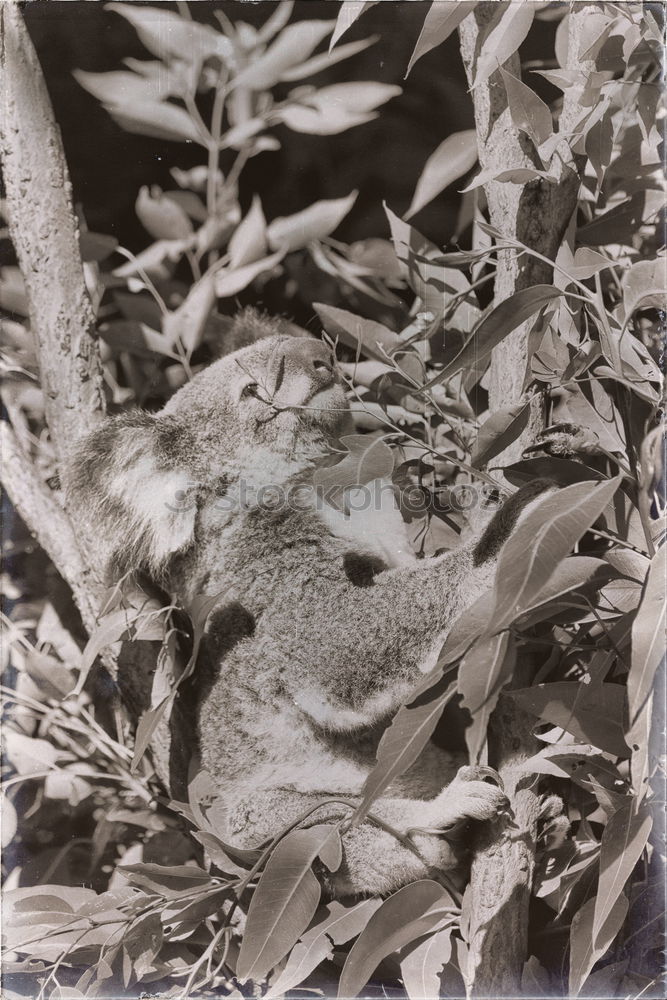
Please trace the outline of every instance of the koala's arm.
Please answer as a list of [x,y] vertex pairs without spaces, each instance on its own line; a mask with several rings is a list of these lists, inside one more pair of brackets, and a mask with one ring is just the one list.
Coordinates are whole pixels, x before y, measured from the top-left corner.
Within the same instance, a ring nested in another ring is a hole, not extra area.
[[[343,838],[343,862],[338,872],[324,877],[331,895],[344,896],[365,893],[384,895],[420,878],[437,878],[440,872],[464,874],[467,850],[460,838],[446,839],[437,833],[466,820],[485,821],[497,815],[508,804],[504,794],[499,788],[476,778],[475,769],[463,767],[450,784],[433,800],[383,797],[373,803],[369,819],[345,832]],[[281,826],[296,822],[316,801],[315,796],[284,788],[256,792],[230,810],[226,834],[238,846],[253,847],[275,835],[277,817]],[[307,825],[339,822],[351,814],[344,806],[324,803],[309,815]],[[350,805],[357,805],[358,798],[349,796]],[[373,816],[387,825],[386,829],[374,821]]]
[[494,516],[480,536],[460,548],[439,557],[377,574],[365,587],[340,579],[335,585],[325,576],[311,588],[307,599],[291,618],[278,640],[283,649],[289,649],[289,667],[284,676],[293,699],[314,722],[330,730],[355,731],[384,720],[399,708],[421,675],[431,669],[456,618],[493,586],[498,552],[519,521],[551,484],[541,479],[515,493]]
[[293,700],[314,722],[327,729],[349,731],[364,729],[396,712],[420,676],[432,667],[450,627],[461,612],[493,584],[494,561],[475,568],[472,547],[468,547],[415,566],[380,572],[369,586],[361,587],[342,582],[333,593],[325,581],[315,586],[301,610],[286,620],[277,644],[290,651],[284,679]]

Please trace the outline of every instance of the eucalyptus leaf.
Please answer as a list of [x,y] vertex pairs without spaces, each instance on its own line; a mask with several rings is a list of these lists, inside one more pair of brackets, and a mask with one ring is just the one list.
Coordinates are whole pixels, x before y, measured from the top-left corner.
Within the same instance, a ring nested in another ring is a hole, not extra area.
[[334,947],[343,944],[363,931],[373,913],[381,906],[381,899],[366,899],[359,902],[347,904],[334,900],[330,902],[317,913],[311,925],[301,937],[290,953],[287,963],[266,994],[266,1000],[281,997],[300,984],[325,960],[333,957]]
[[389,897],[371,917],[366,927],[353,946],[346,959],[340,979],[338,998],[354,998],[363,989],[382,959],[395,950],[419,938],[437,927],[442,922],[442,909],[451,907],[451,899],[444,889],[434,881],[422,880],[405,886]]
[[593,928],[593,918],[597,903],[597,897],[589,898],[574,915],[570,930],[570,957],[569,990],[571,996],[576,997],[596,962],[604,955],[623,925],[628,911],[628,898],[621,894],[617,899],[602,927],[595,934]]
[[335,21],[313,20],[303,20],[284,27],[280,33],[263,54],[253,60],[233,78],[230,84],[232,88],[246,88],[256,91],[267,90],[273,86],[291,69],[303,64],[315,49],[334,27]]
[[365,10],[375,5],[380,0],[344,0],[339,10],[334,30],[331,37],[329,51],[331,51],[343,34],[352,26]]
[[477,5],[477,0],[438,0],[432,3],[426,15],[421,31],[410,59],[406,73],[406,78],[415,64],[420,58],[437,46],[443,43],[456,29],[459,25],[474,9]]
[[630,715],[630,726],[634,724],[651,693],[656,673],[665,656],[665,631],[666,613],[665,584],[667,577],[667,565],[666,560],[667,546],[663,545],[655,554],[650,565],[640,606],[632,626],[632,655],[630,671],[628,678],[628,691]]
[[377,117],[376,109],[402,92],[400,87],[372,81],[359,81],[352,83],[340,83],[321,88],[308,95],[300,96],[294,95],[294,103],[286,103],[275,113],[278,120],[294,131],[311,134],[326,135],[337,134],[355,126],[366,123]]
[[130,22],[137,32],[144,45],[161,60],[167,61],[168,57],[172,56],[197,62],[215,54],[221,54],[224,49],[224,38],[212,28],[191,19],[185,18],[175,11],[151,6],[112,2],[106,4],[106,9],[115,12]]
[[327,332],[334,338],[338,338],[350,348],[378,361],[386,361],[386,357],[403,345],[398,335],[379,322],[361,317],[342,309],[320,303],[313,304]]
[[624,306],[626,317],[631,317],[639,308],[650,308],[667,309],[667,257],[660,256],[650,260],[643,260],[636,263],[624,274],[622,282],[624,299]]
[[495,584],[496,602],[489,629],[497,630],[508,624],[532,604],[559,564],[605,509],[620,485],[620,477],[591,489],[589,483],[578,483],[542,497],[505,543],[499,557]]
[[524,132],[529,136],[535,146],[538,147],[550,137],[553,131],[553,125],[551,112],[549,108],[530,87],[505,70],[501,68],[500,72],[505,86],[511,116],[515,127]]
[[[456,180],[470,171],[478,159],[477,139],[475,130],[466,130],[449,135],[428,158],[419,179],[409,208],[406,214],[407,218],[413,216]],[[447,5],[440,3],[432,6],[437,8]]]
[[444,708],[456,693],[456,684],[447,677],[441,677],[427,689],[417,694],[413,693],[411,699],[399,709],[391,723],[384,731],[377,752],[377,762],[364,784],[362,791],[362,799],[354,814],[355,822],[359,822],[370,810],[373,802],[389,785],[415,762],[430,739]]
[[341,860],[340,836],[335,826],[321,825],[305,829],[293,830],[281,840],[271,855],[252,898],[235,973],[241,981],[261,980],[290,950],[310,923],[320,898],[320,887],[312,869],[313,862],[319,857],[330,870],[336,870]]
[[260,275],[275,268],[285,256],[285,250],[281,249],[277,252],[252,263],[236,268],[230,266],[215,273],[215,294],[221,298],[230,298],[245,288]]
[[514,54],[527,36],[534,18],[535,8],[532,3],[507,3],[497,23],[491,24],[488,32],[482,40],[481,49],[477,58],[473,87],[479,87]]
[[338,199],[318,201],[294,215],[275,219],[268,225],[267,236],[270,249],[275,251],[290,252],[307,246],[311,241],[323,239],[333,233],[350,211],[357,197],[357,191],[353,191],[346,197]]
[[626,758],[631,754],[624,737],[624,720],[626,708],[626,692],[622,685],[607,683],[586,683],[571,681],[535,685],[531,688],[511,690],[508,695],[525,710],[556,726],[566,730],[578,739],[616,756]]

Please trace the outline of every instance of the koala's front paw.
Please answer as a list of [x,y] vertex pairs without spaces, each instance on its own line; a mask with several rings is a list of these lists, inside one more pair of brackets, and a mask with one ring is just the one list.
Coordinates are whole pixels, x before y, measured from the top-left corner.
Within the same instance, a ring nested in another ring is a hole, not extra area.
[[450,800],[448,804],[448,812],[452,815],[447,824],[454,824],[462,820],[486,821],[496,817],[508,808],[509,802],[505,794],[500,788],[483,781],[468,781],[449,788]]
[[454,781],[438,796],[438,801],[442,803],[443,811],[440,823],[443,830],[447,831],[465,821],[472,820],[483,822],[495,818],[509,809],[509,801],[502,788],[483,779],[489,776],[500,783],[500,778],[491,768],[465,766],[460,768]]

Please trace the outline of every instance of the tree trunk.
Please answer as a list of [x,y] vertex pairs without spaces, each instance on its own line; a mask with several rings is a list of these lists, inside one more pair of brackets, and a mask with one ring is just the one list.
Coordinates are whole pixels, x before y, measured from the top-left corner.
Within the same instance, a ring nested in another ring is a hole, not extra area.
[[[469,965],[466,979],[469,996],[516,996],[521,994],[521,975],[527,955],[528,910],[533,873],[539,800],[533,789],[534,775],[517,777],[513,767],[536,752],[532,719],[516,708],[511,698],[501,695],[489,729],[489,763],[499,771],[512,804],[516,828],[508,830],[503,820],[486,828],[477,847],[472,868],[470,891]],[[581,168],[566,138],[584,109],[579,106],[577,88],[573,87],[565,99],[558,130],[563,136],[554,153],[556,184],[540,180],[523,185],[490,181],[485,186],[491,223],[502,235],[521,242],[553,261],[577,204]],[[481,168],[500,171],[520,167],[542,167],[530,140],[513,125],[501,72],[495,71],[485,83],[474,86],[476,64],[483,39],[490,25],[504,12],[504,5],[484,1],[459,25],[461,52],[472,94]],[[527,346],[530,322],[517,327],[492,354],[489,399],[491,413],[521,400],[528,355]],[[493,298],[496,305],[520,289],[552,280],[552,267],[531,256],[508,250],[499,251]],[[516,461],[544,423],[539,396],[532,396],[531,418],[525,432],[495,461],[502,465]],[[585,5],[570,13],[568,66],[588,71],[578,60],[578,32],[592,5]],[[536,665],[527,654],[515,672],[514,684],[520,688],[531,683]],[[502,67],[518,79],[522,76],[517,52]]]
[[0,73],[1,114],[0,136],[10,233],[27,289],[32,327],[39,342],[41,384],[44,391],[48,423],[58,458],[64,458],[78,436],[90,429],[105,411],[101,368],[94,338],[95,319],[85,283],[78,241],[78,229],[71,202],[71,186],[60,137],[37,56],[16,3],[5,3],[0,10],[0,21],[3,43]]
[[[0,146],[10,234],[26,286],[32,330],[38,343],[41,385],[44,392],[47,423],[55,453],[61,468],[77,439],[92,429],[105,413],[102,373],[95,333],[95,317],[85,283],[77,222],[71,202],[71,186],[61,140],[39,62],[16,2],[0,3],[0,111]],[[16,510],[70,587],[88,633],[94,632],[105,588],[93,538],[81,538],[77,510],[64,511],[59,493],[51,490],[9,426],[1,427],[2,481]],[[103,661],[117,681],[134,720],[148,707],[156,652],[154,643],[124,643],[117,659],[105,653]],[[168,789],[170,782],[171,731],[168,724],[160,725],[150,745],[156,773]]]

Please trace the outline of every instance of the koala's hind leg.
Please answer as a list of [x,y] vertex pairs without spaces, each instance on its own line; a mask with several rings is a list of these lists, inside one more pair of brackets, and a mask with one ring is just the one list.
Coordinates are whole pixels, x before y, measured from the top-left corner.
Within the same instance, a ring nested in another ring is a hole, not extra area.
[[[343,836],[343,862],[338,872],[326,876],[327,886],[334,895],[373,894],[384,895],[420,878],[437,878],[441,872],[457,873],[465,870],[467,853],[465,841],[458,830],[456,840],[451,842],[442,835],[466,821],[484,821],[492,818],[506,807],[506,797],[497,786],[476,779],[474,769],[463,767],[451,784],[432,800],[385,797],[373,803],[369,819],[346,831]],[[238,803],[229,811],[227,835],[236,846],[253,847],[274,836],[280,828],[296,821],[322,797],[284,789],[257,792],[252,798]],[[344,820],[351,814],[344,806],[324,802],[304,821],[306,826]],[[359,802],[356,797],[349,800],[352,808]]]

